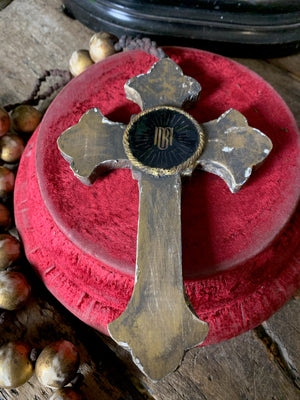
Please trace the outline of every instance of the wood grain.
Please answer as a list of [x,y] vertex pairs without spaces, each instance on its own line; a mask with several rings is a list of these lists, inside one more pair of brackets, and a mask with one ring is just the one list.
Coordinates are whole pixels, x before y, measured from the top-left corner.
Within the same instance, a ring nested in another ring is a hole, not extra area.
[[[145,378],[132,362],[127,352],[117,346],[107,337],[103,337],[74,318],[51,297],[35,277],[30,277],[35,288],[31,302],[21,311],[11,314],[0,327],[0,338],[1,342],[15,338],[24,338],[34,345],[41,347],[50,341],[63,337],[72,340],[79,348],[82,362],[80,368],[84,375],[83,393],[87,400],[104,399],[208,400],[298,400],[300,395],[299,385],[300,299],[293,299],[261,327],[224,343],[207,347],[190,350],[186,355],[180,369],[160,382],[156,384]],[[0,105],[22,101],[30,94],[36,78],[46,69],[56,68],[67,69],[68,59],[73,51],[80,48],[87,48],[92,32],[78,22],[66,17],[61,10],[61,2],[57,0],[48,1],[44,0],[15,0],[0,12],[1,53],[0,72]],[[300,93],[299,70],[300,54],[294,56],[269,60],[245,59],[236,59],[256,72],[271,84],[283,98],[300,124]],[[34,377],[20,388],[8,390],[0,389],[0,399],[43,400],[48,398],[52,390],[42,387]],[[44,102],[40,108],[45,109],[48,102]]]

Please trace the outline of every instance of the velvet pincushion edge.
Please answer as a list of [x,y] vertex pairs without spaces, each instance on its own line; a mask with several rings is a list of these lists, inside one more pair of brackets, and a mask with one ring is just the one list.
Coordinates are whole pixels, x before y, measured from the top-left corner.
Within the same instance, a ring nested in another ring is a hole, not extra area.
[[[24,245],[27,258],[48,288],[61,303],[74,314],[88,324],[107,335],[107,324],[117,317],[125,308],[133,289],[134,281],[133,277],[115,270],[78,249],[61,231],[53,220],[42,199],[37,179],[35,160],[36,145],[39,129],[37,129],[28,144],[22,158],[16,182],[15,197],[15,210],[17,227]],[[199,317],[210,324],[210,332],[204,344],[216,343],[246,331],[256,326],[275,312],[289,299],[300,284],[300,256],[299,235],[300,225],[299,210],[296,210],[292,218],[267,248],[261,253],[232,270],[223,272],[207,278],[185,281],[186,290]],[[77,277],[76,272],[80,263],[86,274]]]

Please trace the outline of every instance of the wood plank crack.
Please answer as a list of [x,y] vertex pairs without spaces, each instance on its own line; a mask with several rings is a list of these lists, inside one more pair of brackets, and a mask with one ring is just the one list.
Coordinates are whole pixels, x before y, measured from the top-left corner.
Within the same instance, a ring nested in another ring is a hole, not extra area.
[[269,357],[269,359],[275,363],[283,373],[292,383],[297,389],[300,389],[300,378],[299,373],[296,367],[290,358],[286,348],[278,336],[268,328],[266,322],[261,324],[261,325],[254,329],[255,336],[264,344],[267,350]]

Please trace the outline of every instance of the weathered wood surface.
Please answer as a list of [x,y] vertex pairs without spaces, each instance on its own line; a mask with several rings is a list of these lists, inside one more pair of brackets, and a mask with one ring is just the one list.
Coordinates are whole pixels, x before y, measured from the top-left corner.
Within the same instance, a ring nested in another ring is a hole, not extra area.
[[[81,369],[85,377],[82,391],[87,400],[110,399],[205,400],[297,400],[300,396],[300,330],[299,295],[292,299],[281,310],[255,330],[221,344],[190,350],[186,355],[180,369],[158,383],[153,383],[144,377],[130,359],[127,353],[106,337],[99,335],[67,313],[32,276],[34,291],[34,297],[25,308],[17,313],[13,313],[0,327],[0,343],[9,339],[24,338],[34,345],[40,347],[52,340],[63,337],[72,340],[79,348],[82,362]],[[66,69],[70,55],[74,50],[87,47],[92,32],[78,22],[67,17],[62,13],[60,0],[53,0],[49,2],[45,0],[13,0],[11,4],[0,12],[0,31],[1,35],[0,60],[0,105],[22,101],[30,94],[35,80],[46,69],[60,68]],[[271,60],[239,59],[236,60],[249,67],[270,83],[279,92],[294,114],[300,126],[300,54]],[[42,400],[48,398],[52,390],[41,386],[34,377],[28,383],[15,390],[0,389],[0,399]],[[40,107],[45,109],[46,103]]]

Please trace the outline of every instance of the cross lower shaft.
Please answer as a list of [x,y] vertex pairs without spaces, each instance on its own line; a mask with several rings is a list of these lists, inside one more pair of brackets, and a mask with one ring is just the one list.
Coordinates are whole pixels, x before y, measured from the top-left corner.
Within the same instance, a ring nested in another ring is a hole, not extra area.
[[136,279],[133,294],[125,311],[116,320],[109,324],[108,329],[110,334],[114,340],[131,351],[137,360],[141,360],[143,371],[154,380],[160,379],[176,369],[182,360],[185,350],[198,345],[203,342],[208,332],[208,324],[200,320],[190,309],[185,300],[182,273],[181,240],[181,179],[179,174],[158,178],[142,173],[139,180],[140,199],[137,246]]

